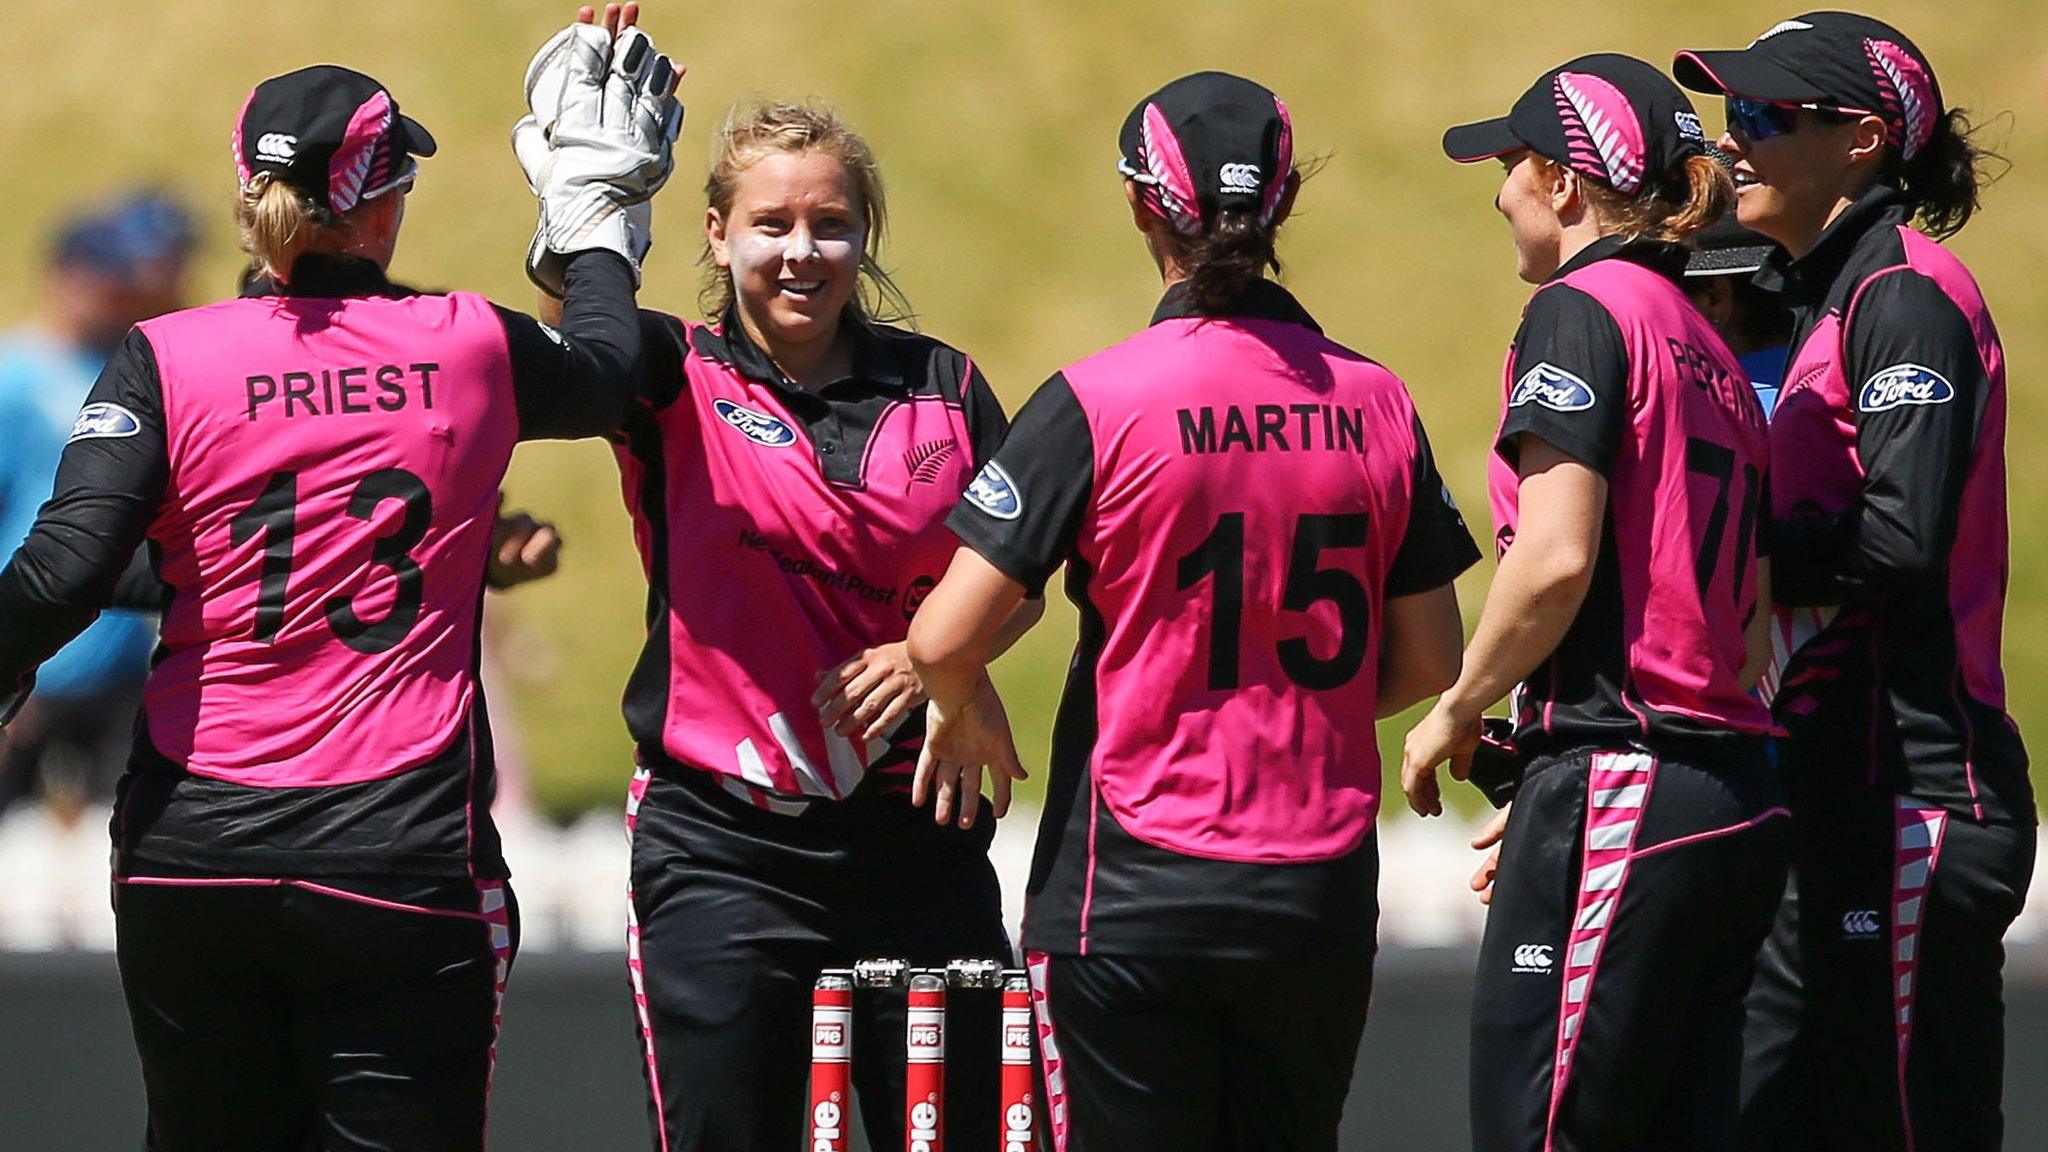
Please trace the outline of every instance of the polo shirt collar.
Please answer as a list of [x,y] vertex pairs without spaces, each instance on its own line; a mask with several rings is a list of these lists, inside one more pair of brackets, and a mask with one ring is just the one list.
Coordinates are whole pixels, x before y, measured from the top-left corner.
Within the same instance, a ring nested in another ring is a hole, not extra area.
[[1149,323],[1155,325],[1171,320],[1201,317],[1268,320],[1304,326],[1320,334],[1322,328],[1291,293],[1278,283],[1260,277],[1221,312],[1202,313],[1190,300],[1185,280],[1167,288]]

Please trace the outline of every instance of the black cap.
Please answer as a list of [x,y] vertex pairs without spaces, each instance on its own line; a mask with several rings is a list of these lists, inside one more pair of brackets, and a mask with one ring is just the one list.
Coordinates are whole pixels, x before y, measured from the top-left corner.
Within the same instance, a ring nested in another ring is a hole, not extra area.
[[1777,246],[1773,241],[1741,225],[1731,211],[1690,238],[1693,248],[1684,271],[1686,278],[1753,274],[1761,270]]
[[1915,45],[1895,29],[1879,20],[1851,13],[1820,10],[1780,22],[1743,50],[1681,51],[1673,62],[1677,80],[1694,90],[1786,105],[1811,104],[1879,115],[1886,121],[1890,144],[1909,159],[1931,140],[1944,107],[1933,69]]
[[372,195],[405,176],[407,155],[432,156],[438,146],[420,124],[400,114],[397,103],[383,86],[367,75],[337,66],[320,64],[266,80],[249,93],[234,133],[234,152],[241,186],[246,189],[257,173],[274,173],[324,211],[337,214],[352,210],[368,191]]
[[1708,147],[1696,112],[1685,94],[1653,65],[1619,53],[1583,56],[1545,74],[1517,100],[1507,116],[1448,129],[1442,143],[1451,159],[1467,163],[1499,157],[1525,147],[1627,195],[1636,193],[1648,178],[1675,175],[1688,157],[1704,154]]
[[1120,172],[1141,184],[1143,203],[1182,234],[1196,237],[1225,208],[1256,208],[1261,224],[1271,225],[1293,166],[1291,121],[1287,108],[1273,92],[1251,81],[1212,70],[1179,78],[1136,104],[1119,133]]

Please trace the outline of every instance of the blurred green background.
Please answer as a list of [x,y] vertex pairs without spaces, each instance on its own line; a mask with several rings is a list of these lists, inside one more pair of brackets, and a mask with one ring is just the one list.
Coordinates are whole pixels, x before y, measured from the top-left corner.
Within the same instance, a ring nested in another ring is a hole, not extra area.
[[[1133,101],[1175,75],[1208,67],[1248,74],[1278,91],[1293,110],[1299,151],[1328,159],[1282,236],[1288,281],[1335,337],[1384,362],[1410,383],[1460,502],[1483,520],[1483,468],[1501,357],[1528,289],[1515,279],[1507,229],[1491,207],[1498,172],[1445,161],[1436,142],[1447,124],[1499,113],[1540,72],[1584,51],[1621,50],[1666,66],[1676,48],[1738,46],[1795,10],[1781,3],[1618,0],[1509,4],[1186,0],[1170,7],[1123,0],[760,2],[720,6],[649,0],[642,23],[690,68],[678,176],[663,195],[643,303],[694,315],[706,140],[726,106],[745,94],[827,98],[867,135],[884,162],[895,225],[885,258],[920,311],[921,327],[974,355],[1013,410],[1051,369],[1132,333],[1146,321],[1158,288],[1114,178],[1114,132]],[[506,143],[527,56],[574,8],[531,0],[105,0],[92,6],[10,4],[0,60],[9,98],[0,104],[0,317],[33,313],[44,237],[66,210],[136,182],[165,186],[201,208],[210,224],[197,290],[225,296],[240,265],[227,219],[233,184],[228,131],[248,87],[265,76],[315,62],[345,63],[381,78],[442,143],[415,192],[394,274],[415,284],[476,289],[515,306],[531,299],[520,265],[533,210]],[[2036,741],[2048,732],[2048,566],[2034,499],[2048,484],[2048,456],[2028,443],[2048,411],[2036,381],[2048,342],[2048,293],[2041,270],[2048,205],[2048,29],[2041,0],[1883,1],[1860,6],[1906,30],[1934,60],[1948,102],[1975,110],[2013,167],[1954,246],[1978,273],[2005,334],[2012,389],[2013,586],[2006,649],[2014,712]],[[560,523],[569,542],[561,577],[501,599],[492,620],[538,802],[554,816],[618,803],[630,765],[617,699],[641,636],[644,589],[607,448],[592,442],[521,447],[507,486],[513,502]],[[998,669],[1028,765],[1041,765],[1074,633],[1073,612],[1057,597],[1045,623]],[[1460,585],[1469,620],[1483,594],[1490,563]],[[1404,724],[1388,722],[1382,743],[1395,748]],[[1719,106],[1701,107],[1711,132]]]

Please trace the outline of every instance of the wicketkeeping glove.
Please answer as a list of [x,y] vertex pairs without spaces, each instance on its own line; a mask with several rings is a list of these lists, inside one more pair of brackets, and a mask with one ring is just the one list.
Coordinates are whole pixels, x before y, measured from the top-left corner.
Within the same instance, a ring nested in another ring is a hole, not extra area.
[[599,25],[576,24],[555,35],[536,55],[527,70],[526,91],[530,113],[513,128],[513,148],[539,204],[539,221],[527,259],[528,275],[545,291],[559,298],[567,255],[597,248],[616,252],[627,260],[638,283],[642,261],[651,244],[651,199],[673,171],[673,146],[684,112],[675,95],[676,72],[672,62],[637,27],[624,30],[615,40]]

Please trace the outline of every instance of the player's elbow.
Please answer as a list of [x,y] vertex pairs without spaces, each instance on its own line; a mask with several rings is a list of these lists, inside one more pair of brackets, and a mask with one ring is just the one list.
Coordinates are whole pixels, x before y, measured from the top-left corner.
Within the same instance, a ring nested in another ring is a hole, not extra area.
[[949,634],[942,624],[928,615],[921,613],[913,618],[906,643],[907,654],[915,672],[922,678],[928,679],[952,671],[967,658],[965,638]]
[[1526,557],[1535,591],[1539,598],[1555,597],[1575,602],[1583,597],[1590,586],[1598,555],[1597,543],[1562,538],[1546,542]]

